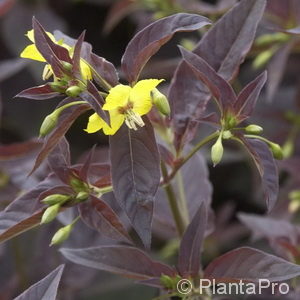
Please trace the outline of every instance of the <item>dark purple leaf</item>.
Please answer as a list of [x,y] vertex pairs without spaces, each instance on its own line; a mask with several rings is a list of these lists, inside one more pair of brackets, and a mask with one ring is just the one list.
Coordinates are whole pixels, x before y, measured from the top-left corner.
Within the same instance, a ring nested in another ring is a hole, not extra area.
[[191,276],[194,277],[198,275],[200,270],[201,258],[202,245],[206,228],[207,218],[207,209],[204,203],[201,203],[200,207],[194,216],[191,222],[187,228],[182,238],[179,251],[178,264],[178,270],[180,275],[184,278]]
[[74,47],[74,51],[72,59],[73,70],[72,68],[73,73],[76,78],[81,79],[81,66],[80,68],[81,52],[83,43],[85,35],[85,31],[83,31],[79,37]]
[[193,117],[198,117],[202,115],[206,108],[207,103],[211,96],[207,89],[194,73],[186,62],[182,62],[177,69],[172,80],[169,90],[168,97],[171,107],[172,119],[173,125],[175,128],[175,145],[177,150],[187,143],[191,141],[197,129],[197,123],[193,122]]
[[193,31],[201,28],[206,25],[211,24],[210,20],[200,15],[183,13],[179,13],[159,20],[151,24],[135,35],[128,45],[122,58],[122,69],[129,83],[133,83],[136,82],[142,69],[147,62],[160,48],[164,44],[169,41],[176,32],[189,31]]
[[96,247],[81,249],[61,249],[62,254],[69,260],[77,264],[122,275],[128,277],[143,280],[149,279],[155,277],[159,277],[163,274],[171,276],[175,276],[175,271],[166,265],[153,260],[143,252],[137,248],[121,246],[99,246],[101,247]]
[[245,58],[250,48],[255,37],[257,26],[264,12],[266,1],[264,0],[242,0],[222,17],[205,35],[201,40],[193,52],[203,58],[220,76],[229,81],[234,77],[240,65]]
[[242,223],[246,225],[253,233],[254,237],[260,237],[262,236],[268,239],[272,240],[284,238],[289,240],[293,245],[297,245],[300,235],[300,227],[292,224],[288,221],[284,220],[280,220],[266,216],[262,216],[251,214],[239,213],[238,217]]
[[267,205],[269,212],[273,208],[276,202],[278,195],[278,191],[279,187],[278,182],[278,172],[277,167],[272,154],[265,142],[255,139],[241,139],[246,148],[249,152],[253,159],[261,176],[262,184]]
[[71,126],[76,119],[82,114],[86,111],[89,110],[89,106],[82,104],[83,105],[74,106],[64,110],[61,114],[59,118],[57,127],[46,137],[44,144],[41,150],[36,159],[35,164],[31,172],[32,174],[36,170],[48,155],[60,141]]
[[[34,32],[34,36],[35,44],[37,48],[47,62],[51,64],[51,60],[54,58],[59,65],[61,60],[69,63],[72,64],[72,59],[70,58],[69,51],[65,48],[53,42],[48,35],[40,23],[33,17],[32,24]],[[62,70],[64,70],[63,67]]]
[[27,63],[24,59],[20,58],[12,58],[14,59],[10,59],[2,60],[0,64],[0,82],[4,81],[5,80],[14,75],[23,69],[27,64]]
[[48,99],[59,96],[61,94],[53,91],[51,87],[47,84],[43,85],[42,85],[26,89],[22,91],[14,97],[20,97],[27,98],[35,100],[41,100]]
[[[70,37],[58,30],[55,30],[54,32],[54,36],[57,41],[62,40],[63,40],[64,43],[71,47],[75,47],[75,45],[79,41]],[[92,48],[92,47],[89,43],[85,42],[83,42],[82,45],[80,55],[82,59],[89,61],[90,59]]]
[[[107,83],[111,86],[113,87],[118,84],[119,80],[117,72],[113,64],[108,61],[104,58],[100,57],[93,53],[92,53],[90,57],[90,63],[92,67],[92,71],[94,80],[102,87],[105,89],[109,88],[108,87]],[[100,74],[101,78],[98,78]]]
[[80,94],[80,98],[81,98],[89,103],[90,105],[100,117],[104,120],[109,124],[109,119],[107,114],[108,113],[102,110],[103,103],[105,102],[103,98],[99,93],[99,92],[92,82],[91,81],[87,81],[87,90]]
[[[14,144],[0,146],[0,168],[3,172],[9,176],[10,181],[13,186],[15,193],[17,193],[21,190],[29,191],[34,186],[35,186],[44,178],[48,175],[49,171],[45,163],[41,169],[32,176],[28,177],[28,173],[29,173],[35,160],[36,156],[39,152],[42,146],[41,142],[35,139],[20,143],[12,143]],[[3,193],[3,197],[5,194],[5,190],[3,189]],[[9,201],[7,194],[7,199]]]
[[43,207],[45,206],[38,201],[39,195],[50,188],[54,185],[57,185],[57,183],[52,176],[50,176],[30,191],[21,196],[12,202],[4,211],[0,212],[0,243],[7,240],[38,225],[43,213]]
[[234,109],[235,113],[239,118],[240,122],[241,121],[249,117],[252,113],[255,107],[257,100],[264,85],[267,79],[267,74],[268,73],[264,72],[246,86],[240,93],[234,105]]
[[202,80],[209,89],[211,93],[216,99],[222,112],[226,111],[232,107],[236,100],[235,94],[232,88],[229,83],[225,80],[211,67],[199,56],[181,47],[180,46],[180,50],[184,60],[190,67],[191,69],[200,80]]
[[144,117],[145,126],[140,128],[136,131],[129,129],[125,124],[118,130],[116,134],[110,137],[110,148],[112,180],[115,194],[117,200],[128,216],[134,228],[142,240],[146,247],[150,247],[151,239],[151,229],[153,210],[153,202],[160,180],[160,161],[158,151],[152,126],[148,119]]
[[203,1],[199,2],[200,1],[195,1],[177,0],[180,5],[187,11],[191,11],[201,13],[199,14],[212,15],[223,14],[226,10],[233,6],[237,1],[238,0],[225,0],[219,1],[215,4],[210,4]]
[[13,300],[39,300],[37,299],[46,300],[55,300],[57,296],[58,289],[59,283],[60,282],[64,267],[64,265],[61,265],[53,271],[44,278],[38,282],[33,285],[28,289],[20,295]]
[[205,278],[214,278],[218,281],[226,281],[230,280],[234,281],[239,280],[243,280],[257,283],[260,278],[270,280],[271,282],[284,281],[300,275],[300,266],[289,262],[283,259],[253,248],[243,247],[231,251],[217,258],[210,263],[205,270],[204,275]]
[[50,167],[57,177],[61,179],[64,183],[68,184],[70,179],[70,170],[69,170],[71,162],[69,144],[65,137],[63,137],[58,143],[53,150],[49,153],[48,158],[48,162]]
[[91,228],[96,230],[105,236],[119,241],[123,241],[130,242],[130,238],[126,230],[118,217],[111,207],[107,203],[100,199],[90,194],[90,200],[83,203],[79,206],[80,214],[83,222]]
[[294,45],[293,41],[282,46],[274,55],[271,59],[268,65],[268,71],[269,77],[267,83],[267,98],[270,102],[271,101],[276,93],[282,78],[284,74],[285,69],[288,58]]
[[90,150],[83,163],[83,164],[80,169],[78,174],[80,179],[85,182],[88,180],[89,171],[93,158],[96,146],[95,144],[91,150]]
[[300,26],[290,29],[285,30],[284,32],[292,34],[299,35],[300,33]]
[[113,4],[112,5],[108,13],[107,14],[105,22],[103,29],[103,33],[105,34],[109,34],[120,21],[125,17],[139,8],[136,2],[131,0],[120,0]]

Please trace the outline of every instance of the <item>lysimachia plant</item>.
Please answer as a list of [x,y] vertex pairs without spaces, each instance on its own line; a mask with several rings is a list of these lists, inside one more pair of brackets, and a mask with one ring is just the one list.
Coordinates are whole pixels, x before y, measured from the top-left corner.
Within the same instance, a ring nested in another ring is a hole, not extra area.
[[[40,140],[33,143],[38,150],[30,175],[34,176],[40,168],[48,169],[48,175],[29,190],[19,196],[0,213],[0,241],[3,242],[38,225],[46,226],[56,219],[63,220],[64,226],[52,233],[51,246],[62,244],[76,234],[76,225],[80,221],[109,239],[110,244],[81,248],[60,248],[62,255],[73,263],[133,278],[142,284],[159,288],[157,299],[190,299],[195,296],[201,299],[214,299],[209,291],[199,296],[198,279],[214,279],[220,282],[235,282],[240,281],[257,283],[260,277],[274,282],[287,281],[300,275],[298,242],[299,228],[289,227],[289,241],[281,241],[282,233],[271,234],[264,226],[287,226],[285,222],[277,223],[270,218],[260,222],[259,217],[240,214],[240,219],[254,231],[272,240],[275,251],[285,247],[295,256],[282,258],[250,247],[236,248],[214,259],[206,267],[202,261],[202,254],[205,249],[205,240],[212,231],[213,215],[209,192],[199,191],[196,199],[187,199],[188,191],[198,187],[197,179],[187,183],[183,176],[185,167],[195,159],[204,146],[209,146],[213,166],[220,164],[223,158],[225,141],[230,141],[246,150],[253,160],[261,178],[263,192],[261,198],[265,199],[268,213],[274,208],[278,195],[278,175],[276,159],[282,159],[283,154],[280,146],[262,135],[263,129],[259,124],[246,123],[254,112],[256,103],[267,79],[267,72],[263,72],[244,87],[235,89],[234,81],[255,39],[257,27],[263,15],[266,4],[266,0],[242,0],[213,24],[208,18],[197,14],[177,13],[155,21],[137,33],[129,43],[121,60],[121,81],[113,64],[92,52],[92,46],[84,40],[84,31],[76,41],[59,32],[48,33],[34,17],[32,27],[26,35],[31,43],[21,52],[21,57],[38,61],[45,65],[41,77],[46,83],[22,91],[16,96],[37,100],[43,100],[58,97],[63,98],[56,108],[46,116],[40,127]],[[162,78],[142,78],[142,70],[151,57],[178,32],[196,31],[200,29],[204,33],[200,41],[192,51],[179,46],[181,59],[170,82]],[[96,161],[96,146],[78,163],[72,164],[69,144],[65,136],[72,124],[83,114],[88,112],[89,118],[84,131],[88,134],[99,132],[109,137],[109,160]],[[175,225],[176,231],[175,251],[179,253],[177,262],[172,265],[155,260],[147,254],[151,249],[152,228],[159,217],[161,200],[154,209],[156,197],[168,203],[172,218],[164,220],[167,225]],[[56,270],[21,294],[17,299],[55,299],[64,266],[59,266]],[[211,132],[200,140],[197,135],[197,130],[202,123],[208,125]],[[66,215],[68,211],[73,213],[71,220],[66,221]],[[0,151],[1,157],[8,156],[4,147]],[[188,279],[192,284],[190,289],[184,285]],[[168,83],[168,93],[161,92]],[[233,1],[227,1],[230,7]]]

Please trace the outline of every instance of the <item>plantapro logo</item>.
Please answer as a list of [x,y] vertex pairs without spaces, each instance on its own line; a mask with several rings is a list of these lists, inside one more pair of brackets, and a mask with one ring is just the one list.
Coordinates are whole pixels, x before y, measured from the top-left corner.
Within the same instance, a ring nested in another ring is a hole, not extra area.
[[183,279],[178,282],[177,286],[177,290],[180,294],[185,295],[194,295],[198,294],[203,295],[262,295],[264,291],[268,289],[269,293],[271,292],[272,295],[278,294],[285,295],[289,293],[290,289],[289,285],[286,283],[282,283],[272,282],[267,279],[259,279],[257,283],[249,282],[245,282],[242,280],[235,282],[218,282],[214,279],[200,279],[199,286],[194,286],[193,282],[187,279]]

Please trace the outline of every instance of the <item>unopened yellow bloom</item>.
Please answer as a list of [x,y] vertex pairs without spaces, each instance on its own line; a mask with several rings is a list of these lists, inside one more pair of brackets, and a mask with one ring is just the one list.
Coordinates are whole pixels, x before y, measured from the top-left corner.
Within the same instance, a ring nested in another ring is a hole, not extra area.
[[[33,44],[29,45],[21,52],[20,57],[38,61],[43,62],[47,62],[44,58],[40,53],[36,47],[35,44],[34,38],[34,34],[33,30],[29,30],[26,35]],[[88,80],[92,79],[92,74],[90,69],[87,63],[82,59],[80,61],[81,71],[83,79]],[[47,32],[48,35],[52,41],[67,49],[72,56],[74,48],[66,44],[61,40],[60,41],[56,41],[54,36],[51,33]],[[50,65],[48,64],[47,63],[43,72],[43,78],[44,80],[49,78],[53,73]]]
[[137,126],[143,127],[144,123],[141,117],[146,114],[151,110],[152,106],[151,91],[163,80],[153,79],[148,79],[146,80],[142,80],[138,82],[132,87],[120,84],[110,89],[109,93],[103,106],[103,110],[108,110],[110,117],[110,126],[96,113],[90,116],[86,131],[90,134],[102,129],[106,135],[114,135],[124,122],[131,129],[137,130]]

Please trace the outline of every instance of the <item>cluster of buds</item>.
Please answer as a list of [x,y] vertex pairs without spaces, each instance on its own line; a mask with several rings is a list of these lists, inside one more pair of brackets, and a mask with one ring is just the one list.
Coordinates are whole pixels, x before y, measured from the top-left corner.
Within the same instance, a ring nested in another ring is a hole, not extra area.
[[[47,196],[40,201],[48,206],[42,216],[40,224],[46,224],[52,222],[57,216],[63,207],[63,206],[79,203],[87,200],[89,196],[89,188],[87,184],[83,182],[79,179],[73,176],[70,181],[70,185],[74,191],[76,195],[64,194],[52,194]],[[69,236],[75,224],[79,218],[76,218],[72,223],[59,229],[54,235],[51,242],[51,245],[59,244],[66,240]]]
[[259,135],[263,132],[263,128],[260,126],[255,124],[251,124],[247,126],[242,128],[234,128],[234,127],[230,129],[222,130],[218,133],[217,141],[214,144],[211,149],[211,159],[213,163],[214,166],[218,164],[222,159],[224,151],[223,145],[222,142],[223,139],[229,139],[233,138],[236,139],[232,131],[238,130],[244,132],[244,136],[248,138],[252,138],[261,140],[265,142],[268,146],[274,157],[275,158],[280,160],[283,159],[283,152],[281,146],[276,143],[272,142],[265,138]]
[[64,94],[70,97],[75,97],[79,96],[79,94],[85,90],[86,90],[86,86],[83,81],[76,79],[72,74],[73,65],[69,63],[64,61],[61,61],[63,67],[66,72],[63,76],[63,77],[59,78],[55,77],[53,82],[48,83],[52,90],[59,93]]

